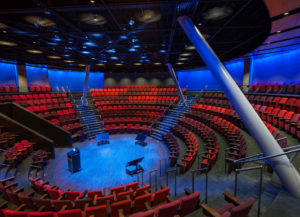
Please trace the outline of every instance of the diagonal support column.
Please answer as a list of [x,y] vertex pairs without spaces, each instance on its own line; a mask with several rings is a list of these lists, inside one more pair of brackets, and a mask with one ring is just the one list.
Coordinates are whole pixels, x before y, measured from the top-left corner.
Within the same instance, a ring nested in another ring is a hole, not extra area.
[[[229,100],[239,115],[241,119],[264,154],[264,156],[282,154],[283,151],[262,121],[230,75],[225,67],[216,55],[203,36],[193,23],[189,17],[185,16],[180,16],[178,21],[188,37],[193,44],[204,61],[224,91]],[[269,160],[272,167],[280,179],[284,187],[293,195],[300,198],[300,175],[291,163],[286,155],[275,157]]]
[[186,106],[187,106],[185,100],[181,89],[179,85],[177,77],[175,71],[170,63],[165,64],[168,66],[170,73],[174,82],[176,86],[177,91],[181,99],[182,103]]
[[86,68],[86,73],[85,78],[83,91],[82,104],[85,105],[86,103],[86,99],[88,88],[89,75],[90,69],[90,65],[87,65]]

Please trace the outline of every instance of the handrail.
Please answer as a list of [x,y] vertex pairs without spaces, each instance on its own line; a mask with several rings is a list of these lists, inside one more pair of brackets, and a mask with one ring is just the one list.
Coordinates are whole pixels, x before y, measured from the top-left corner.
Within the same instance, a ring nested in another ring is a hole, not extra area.
[[176,168],[172,170],[168,170],[166,174],[167,175],[166,178],[166,186],[169,186],[169,182],[168,184],[169,179],[168,176],[169,178],[169,173],[175,173],[174,184],[174,193],[176,198],[177,193],[176,188],[177,190],[177,168]]
[[143,175],[144,177],[144,170],[139,170],[137,173],[137,182],[140,183],[139,178],[139,174],[141,173],[142,186],[141,184],[142,187],[144,184]]
[[237,169],[235,169],[235,178],[234,195],[236,198],[237,194],[237,186],[238,174],[239,172],[243,172],[247,171],[260,169],[260,174],[259,187],[258,204],[257,217],[260,217],[261,202],[262,186],[263,167],[262,165],[258,166],[252,167]]
[[150,189],[152,187],[151,174],[154,173],[155,175],[155,191],[157,191],[157,170],[158,169],[149,171],[149,181]]
[[166,159],[160,159],[160,178],[162,175],[162,161],[166,162],[165,163],[165,174],[167,174],[167,163],[168,159],[164,158]]
[[205,203],[207,203],[207,199],[208,191],[207,192],[208,186],[208,167],[204,167],[206,168],[195,169],[197,170],[192,170],[192,191],[194,194],[194,187],[195,183],[194,178],[195,173],[202,172],[200,171],[205,171],[206,180],[205,181]]
[[[237,163],[245,163],[257,161],[262,160],[264,160],[280,156],[289,154],[290,153],[299,152],[300,150],[300,148],[297,148],[297,149],[290,151],[285,152],[278,154],[271,155],[264,157],[260,157],[261,154],[258,154],[257,157],[259,158],[255,159],[246,160],[242,158],[234,161],[232,162],[236,164]],[[248,159],[250,158],[249,156]]]

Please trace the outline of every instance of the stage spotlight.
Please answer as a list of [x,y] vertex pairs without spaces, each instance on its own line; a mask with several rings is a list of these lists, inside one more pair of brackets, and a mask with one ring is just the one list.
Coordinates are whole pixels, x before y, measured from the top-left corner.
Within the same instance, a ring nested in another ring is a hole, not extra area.
[[103,25],[107,23],[106,19],[102,16],[100,14],[94,13],[83,13],[85,14],[81,14],[79,17],[81,21],[86,23],[90,25]]
[[138,21],[145,23],[150,23],[159,21],[161,18],[161,14],[155,11],[147,9],[148,10],[142,10],[139,14],[138,13],[136,17]]
[[47,18],[38,16],[26,16],[24,19],[28,22],[34,25],[40,26],[43,27],[52,27],[56,25],[56,23],[55,23],[51,20]]

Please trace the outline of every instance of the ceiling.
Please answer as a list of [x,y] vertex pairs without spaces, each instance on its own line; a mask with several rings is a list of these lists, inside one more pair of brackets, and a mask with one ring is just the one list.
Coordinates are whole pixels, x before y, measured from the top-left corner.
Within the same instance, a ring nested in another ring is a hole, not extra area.
[[14,0],[9,0],[0,8],[0,58],[8,60],[16,60],[22,63],[41,64],[56,68],[79,69],[83,70],[86,64],[91,64],[91,71],[114,72],[124,72],[129,73],[166,71],[165,63],[169,62],[173,64],[176,69],[181,69],[201,66],[203,63],[177,22],[176,18],[181,15],[189,15],[198,27],[222,61],[239,57],[258,47],[269,35],[271,28],[271,22],[269,12],[263,0],[182,0],[178,1],[166,0],[137,1],[129,0],[29,0],[24,1]]

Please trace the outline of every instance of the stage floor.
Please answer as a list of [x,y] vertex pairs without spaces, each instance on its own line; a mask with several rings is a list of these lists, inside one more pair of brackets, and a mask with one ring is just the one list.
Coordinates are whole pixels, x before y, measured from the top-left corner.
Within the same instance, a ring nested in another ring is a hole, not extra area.
[[60,150],[56,155],[56,159],[50,162],[46,169],[45,180],[52,180],[51,184],[56,184],[62,189],[71,189],[81,191],[86,190],[93,190],[109,186],[114,187],[124,184],[125,185],[132,182],[137,179],[137,176],[131,176],[126,173],[126,162],[142,157],[144,158],[140,165],[147,171],[159,168],[159,163],[160,159],[168,158],[169,154],[169,151],[166,145],[151,138],[152,137],[147,137],[146,142],[149,143],[145,147],[135,144],[135,134],[124,134],[120,135],[114,135],[110,136],[110,144],[98,145],[96,140],[86,141],[74,146],[79,149],[81,154],[81,164],[82,170],[73,174],[68,170],[67,159],[67,153],[72,148]]

